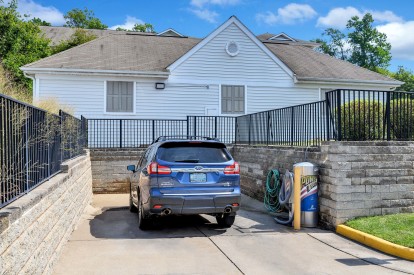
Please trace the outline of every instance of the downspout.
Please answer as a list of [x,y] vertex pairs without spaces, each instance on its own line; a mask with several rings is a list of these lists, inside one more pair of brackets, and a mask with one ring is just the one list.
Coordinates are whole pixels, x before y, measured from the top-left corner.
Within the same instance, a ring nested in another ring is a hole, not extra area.
[[24,76],[32,80],[33,82],[33,99],[32,97],[33,103],[37,100],[36,85],[36,78],[33,76],[28,75],[26,72],[23,72]]

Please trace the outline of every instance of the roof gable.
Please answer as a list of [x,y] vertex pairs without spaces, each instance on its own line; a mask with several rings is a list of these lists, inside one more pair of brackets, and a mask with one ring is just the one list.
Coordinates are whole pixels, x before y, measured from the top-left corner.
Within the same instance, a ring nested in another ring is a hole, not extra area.
[[169,36],[182,37],[186,37],[175,30],[171,28],[170,28],[157,34],[159,36]]
[[282,32],[283,33],[281,33],[270,38],[267,40],[278,41],[284,41],[297,42],[296,40],[286,34]]
[[167,67],[168,70],[173,71],[193,55],[201,49],[231,25],[234,24],[260,49],[291,77],[293,78],[293,72],[276,56],[255,36],[251,31],[234,16],[232,16],[224,23],[211,33],[199,43],[195,46],[189,51],[173,63]]

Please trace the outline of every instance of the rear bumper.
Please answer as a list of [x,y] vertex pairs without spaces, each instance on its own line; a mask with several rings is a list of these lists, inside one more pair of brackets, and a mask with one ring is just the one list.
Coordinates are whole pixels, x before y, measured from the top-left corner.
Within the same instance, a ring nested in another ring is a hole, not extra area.
[[[224,213],[226,207],[231,207],[231,213],[234,214],[240,209],[241,196],[239,187],[230,194],[218,194],[210,195],[212,194],[198,195],[172,195],[152,194],[149,199],[147,206],[151,215],[161,215],[164,209],[170,209],[172,214],[178,215],[199,214],[211,214]],[[161,205],[161,208],[155,209],[152,207],[155,205]],[[236,206],[232,204],[238,204]]]

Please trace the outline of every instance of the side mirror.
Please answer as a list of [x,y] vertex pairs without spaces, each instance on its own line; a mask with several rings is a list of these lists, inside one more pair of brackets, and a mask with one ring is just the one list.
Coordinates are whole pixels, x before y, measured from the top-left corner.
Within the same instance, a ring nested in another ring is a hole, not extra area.
[[149,175],[148,170],[146,167],[141,170],[144,175],[147,176]]
[[128,165],[127,168],[128,172],[129,171],[135,172],[136,168],[135,165]]

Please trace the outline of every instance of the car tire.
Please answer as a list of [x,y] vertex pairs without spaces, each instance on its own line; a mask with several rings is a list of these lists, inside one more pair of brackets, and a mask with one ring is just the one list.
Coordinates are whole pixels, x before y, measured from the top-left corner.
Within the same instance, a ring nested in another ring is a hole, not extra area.
[[216,216],[216,219],[219,226],[224,228],[228,228],[232,226],[235,220],[235,215],[226,214],[222,214],[224,215]]
[[150,219],[145,217],[144,209],[143,207],[143,203],[140,195],[138,192],[138,199],[139,197],[138,204],[138,225],[139,229],[144,230],[145,230],[149,229],[151,220]]
[[133,213],[137,213],[138,212],[138,208],[133,204],[132,195],[133,194],[130,194],[129,201],[129,211]]

